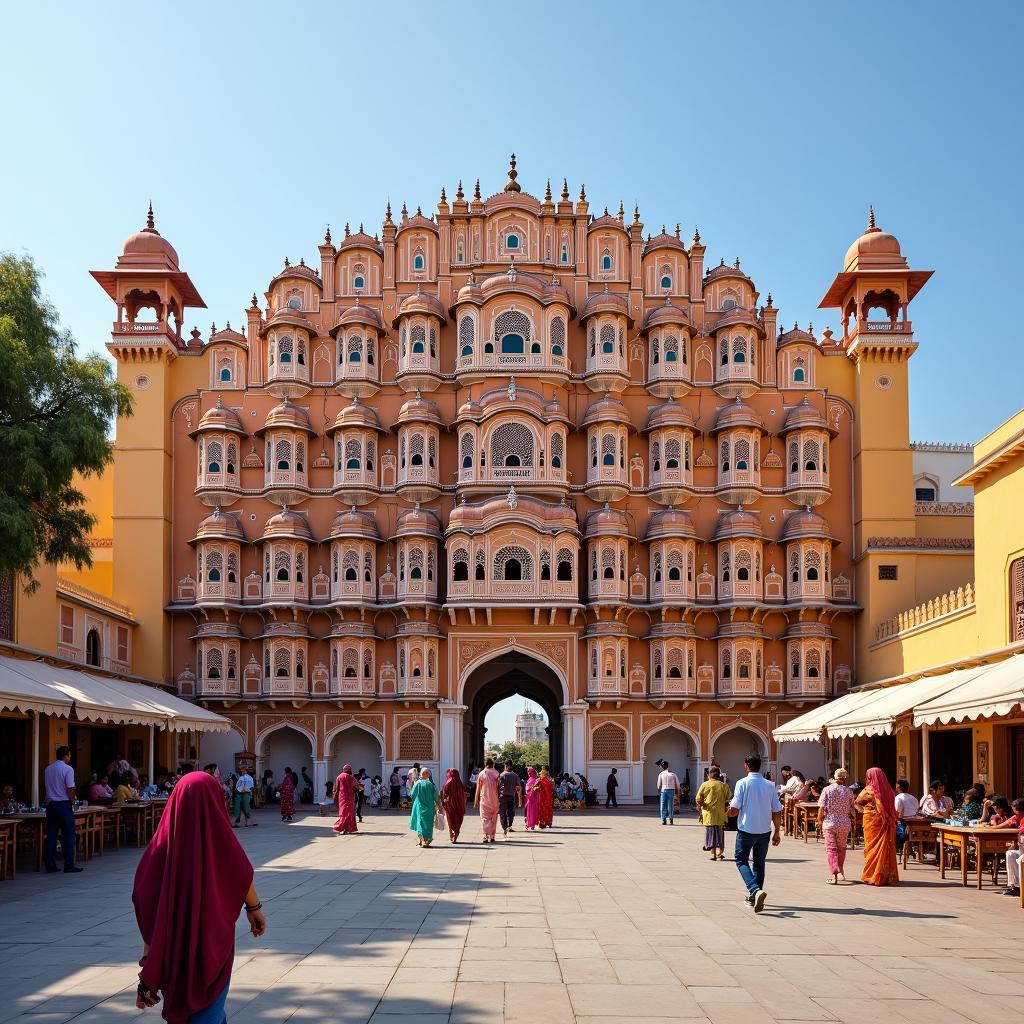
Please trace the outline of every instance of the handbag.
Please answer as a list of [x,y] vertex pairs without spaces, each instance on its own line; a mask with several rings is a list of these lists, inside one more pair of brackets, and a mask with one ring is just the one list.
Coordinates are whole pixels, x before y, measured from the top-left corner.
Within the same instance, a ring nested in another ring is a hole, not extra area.
[[437,830],[442,830],[445,826],[445,818],[443,812],[437,810],[434,820],[434,828]]

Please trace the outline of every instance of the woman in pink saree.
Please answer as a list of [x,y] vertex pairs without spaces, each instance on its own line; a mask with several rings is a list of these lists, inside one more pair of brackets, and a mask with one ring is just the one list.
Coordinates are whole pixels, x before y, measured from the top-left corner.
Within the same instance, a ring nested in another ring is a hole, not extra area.
[[527,830],[534,830],[539,823],[541,792],[540,782],[536,769],[529,767],[527,773],[525,808],[525,826]]
[[334,832],[338,834],[353,834],[358,831],[355,810],[355,794],[358,784],[353,775],[351,765],[346,764],[336,779],[335,788],[335,794],[338,806],[339,816],[333,827]]
[[495,839],[499,809],[498,774],[493,765],[493,759],[488,758],[485,763],[485,768],[478,776],[474,801],[474,806],[479,808],[482,826],[483,838],[484,843],[493,843]]

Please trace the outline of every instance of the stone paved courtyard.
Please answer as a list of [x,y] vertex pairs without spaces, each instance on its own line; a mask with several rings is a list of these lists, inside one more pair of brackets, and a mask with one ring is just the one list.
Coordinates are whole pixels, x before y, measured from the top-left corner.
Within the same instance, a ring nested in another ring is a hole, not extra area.
[[[786,839],[769,862],[769,905],[759,918],[746,908],[734,864],[707,862],[693,818],[661,828],[653,810],[599,810],[557,817],[555,832],[514,836],[484,848],[471,816],[456,848],[440,837],[431,850],[420,851],[399,814],[368,816],[359,837],[334,838],[328,818],[309,816],[284,827],[271,809],[258,814],[261,827],[238,833],[257,867],[257,885],[268,914],[269,932],[258,942],[240,929],[228,1014],[231,1024],[312,1021],[450,1024],[613,1024],[679,1020],[735,1024],[823,1020],[935,1024],[1020,1020],[1024,980],[1023,913],[1015,900],[938,880],[937,870],[911,866],[900,889],[825,886],[824,847]],[[157,1024],[160,1011],[135,1011],[134,990],[140,946],[129,897],[138,852],[132,848],[92,860],[77,877],[37,875],[23,869],[16,882],[0,882],[0,1021],[91,1024],[141,1017]],[[850,878],[860,874],[859,850],[848,861]]]

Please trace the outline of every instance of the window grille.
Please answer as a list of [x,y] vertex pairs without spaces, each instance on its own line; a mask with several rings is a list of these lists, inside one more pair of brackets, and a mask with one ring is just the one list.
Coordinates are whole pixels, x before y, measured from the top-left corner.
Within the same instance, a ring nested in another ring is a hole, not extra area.
[[[494,559],[493,580],[517,580],[530,581],[533,577],[533,562],[531,554],[524,548],[520,546],[506,546],[498,551]],[[518,564],[519,576],[513,575],[516,571],[516,564]]]
[[509,334],[519,335],[528,343],[531,339],[531,324],[529,318],[523,313],[514,310],[504,312],[494,320],[494,337],[496,341]]
[[495,430],[491,442],[491,453],[492,463],[494,467],[511,466],[534,466],[534,439],[530,429],[518,422],[501,423]]

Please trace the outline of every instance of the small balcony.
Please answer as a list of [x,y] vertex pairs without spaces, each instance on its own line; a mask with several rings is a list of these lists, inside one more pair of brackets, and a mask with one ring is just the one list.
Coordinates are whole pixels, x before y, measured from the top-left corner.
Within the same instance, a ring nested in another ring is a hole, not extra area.
[[651,602],[689,603],[694,601],[695,593],[693,581],[681,580],[671,580],[651,581]]
[[309,366],[305,363],[278,360],[268,365],[267,388],[270,393],[283,399],[304,396],[310,389]]
[[658,363],[650,365],[646,387],[649,392],[657,397],[668,398],[674,398],[684,396],[691,390],[692,386],[688,364],[675,360],[669,360],[661,359]]
[[297,601],[308,602],[308,585],[305,580],[298,582],[290,580],[273,580],[268,583],[264,583],[262,597],[264,602]]
[[338,365],[335,382],[335,387],[340,393],[350,397],[366,398],[371,397],[380,390],[379,373],[376,365],[363,362],[346,362]]
[[434,580],[416,579],[398,580],[397,589],[397,600],[415,602],[435,602],[437,598],[436,584]]
[[505,376],[512,375],[535,376],[555,382],[563,382],[569,373],[569,362],[566,356],[554,356],[543,353],[505,353],[484,351],[458,357],[456,363],[456,373],[460,380],[467,382],[493,374]]
[[732,505],[751,505],[759,498],[762,488],[760,471],[752,468],[723,470],[719,467],[716,495],[720,500]]
[[655,697],[682,697],[689,698],[696,697],[698,693],[696,682],[694,678],[681,676],[652,677],[649,688],[650,696]]
[[469,603],[475,602],[486,603],[496,600],[515,601],[576,601],[578,597],[575,581],[546,580],[538,581],[484,581],[458,581],[448,583],[448,600]]
[[765,693],[763,679],[754,676],[742,677],[724,676],[720,675],[717,688],[719,697],[737,697],[742,698],[763,697]]
[[588,697],[628,697],[629,693],[627,680],[617,675],[595,676],[591,674],[588,678]]
[[807,601],[830,601],[832,597],[831,583],[822,579],[814,580],[801,579],[795,582],[788,580],[786,590],[787,600],[792,602]]
[[603,502],[616,502],[626,497],[629,492],[629,485],[626,468],[618,465],[600,465],[589,467],[586,488],[586,495],[594,501]]
[[397,694],[401,697],[434,697],[438,696],[437,679],[422,675],[399,675],[397,682]]
[[308,682],[304,675],[287,674],[289,675],[275,675],[263,678],[263,695],[270,697],[307,697],[309,693]]
[[238,697],[241,693],[240,682],[238,678],[229,678],[219,677],[211,678],[207,676],[197,681],[196,698]]
[[349,469],[338,467],[334,471],[333,489],[337,498],[346,504],[364,505],[373,501],[378,496],[378,489],[376,471],[367,468]]
[[616,578],[600,578],[596,580],[591,580],[588,592],[588,602],[593,603],[609,601],[627,602],[629,598],[629,581]]
[[828,677],[820,675],[812,676],[805,673],[788,677],[786,687],[786,697],[790,699],[803,699],[807,698],[816,699],[830,697],[832,693],[832,681]]
[[758,391],[759,385],[756,367],[748,362],[731,362],[716,366],[714,390],[723,397],[732,398],[746,398]]
[[587,359],[586,370],[583,376],[584,381],[591,391],[617,393],[623,391],[629,382],[629,371],[625,353],[598,351]]
[[348,697],[374,697],[376,693],[376,685],[373,677],[350,676],[341,677],[331,682],[330,692],[331,696]]
[[763,599],[763,588],[760,581],[750,580],[729,580],[719,582],[718,589],[718,597],[720,601],[759,601]]
[[692,487],[692,471],[681,466],[673,468],[661,468],[651,471],[648,495],[652,500],[661,504],[683,506],[695,496]]
[[423,392],[433,392],[440,386],[442,374],[437,356],[432,356],[426,351],[422,352],[409,352],[399,359],[399,364],[396,380],[405,390],[417,390]]
[[817,506],[827,501],[831,494],[828,472],[819,471],[801,470],[794,472],[790,469],[787,475],[785,495],[789,501],[800,507]]
[[458,487],[468,495],[479,494],[507,493],[510,487],[514,485],[518,491],[528,492],[543,496],[548,495],[557,497],[565,493],[568,487],[564,467],[542,466],[488,466],[481,470],[476,466],[461,468],[458,473]]
[[241,597],[241,587],[239,581],[229,582],[221,580],[200,579],[197,585],[196,603],[214,603],[239,601]]
[[341,601],[353,603],[376,602],[376,586],[374,580],[365,581],[365,579],[349,580],[340,579],[331,583],[330,600],[335,601]]
[[215,472],[200,470],[197,475],[196,496],[206,505],[212,507],[228,507],[238,501],[240,486],[239,473],[229,473],[223,470]]
[[440,495],[441,488],[436,467],[432,467],[425,465],[415,466],[409,465],[403,468],[399,467],[397,478],[397,491],[400,497],[407,501],[424,503],[432,501]]

